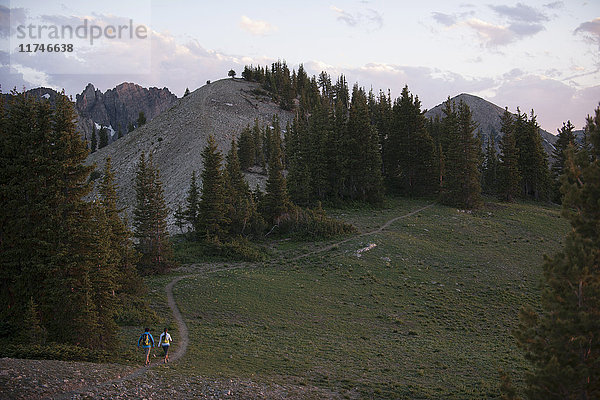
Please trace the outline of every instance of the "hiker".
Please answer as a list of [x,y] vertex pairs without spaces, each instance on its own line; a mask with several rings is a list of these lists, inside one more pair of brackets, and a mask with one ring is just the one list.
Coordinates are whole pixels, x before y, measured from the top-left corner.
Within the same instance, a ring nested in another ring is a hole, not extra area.
[[159,348],[162,344],[162,348],[164,352],[164,363],[167,363],[169,360],[169,356],[168,354],[169,350],[171,341],[172,343],[172,338],[170,334],[168,333],[168,329],[164,327],[164,332],[160,335],[159,342]]
[[155,343],[153,338],[149,331],[150,330],[149,328],[145,328],[145,332],[142,334],[138,340],[138,349],[140,346],[140,342],[145,351],[146,357],[145,365],[151,364],[150,363],[149,357],[150,355],[150,351],[152,347],[154,347]]

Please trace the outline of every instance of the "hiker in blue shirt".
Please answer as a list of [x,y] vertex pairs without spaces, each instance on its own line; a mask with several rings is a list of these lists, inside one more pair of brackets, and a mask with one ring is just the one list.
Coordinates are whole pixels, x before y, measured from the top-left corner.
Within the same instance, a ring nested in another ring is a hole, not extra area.
[[139,349],[141,343],[145,351],[146,356],[146,360],[145,365],[151,364],[150,363],[149,357],[150,353],[150,350],[155,344],[154,340],[152,336],[149,331],[149,328],[145,328],[145,332],[142,334],[138,340],[138,344],[137,345]]

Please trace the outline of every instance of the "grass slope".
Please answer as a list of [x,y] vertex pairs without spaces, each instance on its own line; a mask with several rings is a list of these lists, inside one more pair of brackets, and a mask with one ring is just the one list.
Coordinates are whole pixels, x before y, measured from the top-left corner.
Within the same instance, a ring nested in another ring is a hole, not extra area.
[[[222,379],[232,378],[302,387],[316,387],[344,398],[477,399],[498,397],[498,368],[522,373],[525,363],[510,334],[517,321],[520,306],[538,301],[543,254],[553,254],[558,248],[568,228],[557,207],[546,207],[535,204],[511,204],[489,203],[485,209],[470,214],[451,208],[436,205],[418,214],[398,221],[381,233],[354,239],[325,252],[291,262],[292,256],[315,249],[315,243],[284,241],[274,242],[274,261],[252,269],[245,268],[199,275],[182,280],[174,289],[176,301],[190,329],[190,348],[182,361],[172,366],[171,373]],[[330,210],[331,214],[352,223],[364,232],[372,230],[388,220],[423,206],[426,202],[411,200],[393,200],[382,210]],[[154,295],[165,286],[168,277],[161,277],[150,282]],[[373,243],[377,246],[357,256],[356,250]]]

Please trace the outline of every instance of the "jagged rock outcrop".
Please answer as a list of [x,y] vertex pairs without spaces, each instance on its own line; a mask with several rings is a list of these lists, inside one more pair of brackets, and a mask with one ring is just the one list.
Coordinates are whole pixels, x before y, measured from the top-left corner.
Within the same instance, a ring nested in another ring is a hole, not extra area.
[[143,111],[148,122],[172,106],[179,99],[166,88],[159,89],[155,87],[145,88],[133,83],[125,82],[103,93],[90,83],[81,94],[76,96],[76,109],[82,121],[81,127],[83,135],[89,140],[94,124],[112,127],[115,133],[120,129],[126,135],[128,125],[137,121],[139,113]]
[[[492,136],[496,145],[496,149],[498,150],[499,143],[502,136],[501,130],[501,117],[505,110],[498,106],[477,96],[464,93],[449,99],[457,104],[462,101],[468,105],[472,112],[473,118],[482,134],[483,138],[482,146],[485,147]],[[544,148],[548,155],[551,155],[556,141],[556,136],[540,128],[540,133]],[[424,115],[428,118],[438,116],[441,118],[443,117],[443,103],[427,111]]]
[[[237,137],[246,125],[253,125],[255,118],[262,124],[270,125],[274,114],[279,114],[281,128],[285,129],[286,123],[292,119],[294,114],[283,110],[259,89],[260,84],[238,79],[224,79],[206,85],[180,99],[170,108],[143,126],[135,130],[112,145],[100,149],[88,157],[87,164],[96,164],[96,170],[102,172],[106,157],[111,157],[118,187],[119,207],[125,208],[131,222],[131,215],[135,201],[134,180],[138,162],[142,152],[153,157],[154,163],[158,166],[165,193],[166,204],[171,210],[168,221],[171,230],[174,230],[173,212],[179,204],[183,204],[189,187],[192,171],[200,172],[203,167],[201,153],[207,143],[208,136],[212,134],[215,138],[221,151],[225,153],[229,150],[232,138]],[[263,186],[267,176],[257,173],[250,173],[245,176],[253,189],[258,184]]]

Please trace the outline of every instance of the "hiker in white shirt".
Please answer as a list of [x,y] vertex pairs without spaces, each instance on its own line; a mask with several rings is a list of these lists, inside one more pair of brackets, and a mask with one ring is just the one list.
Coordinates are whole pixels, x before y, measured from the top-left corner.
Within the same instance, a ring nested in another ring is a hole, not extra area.
[[164,363],[167,363],[169,360],[168,352],[169,352],[170,345],[172,341],[172,339],[171,335],[167,332],[167,328],[165,328],[163,333],[160,335],[159,342],[158,346],[162,346],[164,353],[165,358],[164,359]]

